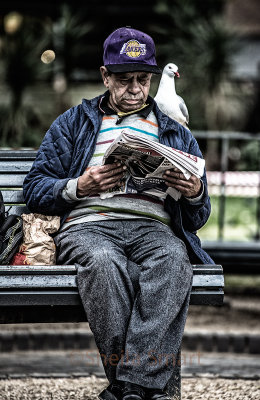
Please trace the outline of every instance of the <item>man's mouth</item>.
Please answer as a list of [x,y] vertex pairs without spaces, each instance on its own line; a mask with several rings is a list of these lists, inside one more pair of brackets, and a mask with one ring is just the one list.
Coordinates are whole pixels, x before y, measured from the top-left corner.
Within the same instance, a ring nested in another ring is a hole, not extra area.
[[140,99],[124,99],[125,102],[126,100],[126,102],[131,104],[135,104],[140,102]]

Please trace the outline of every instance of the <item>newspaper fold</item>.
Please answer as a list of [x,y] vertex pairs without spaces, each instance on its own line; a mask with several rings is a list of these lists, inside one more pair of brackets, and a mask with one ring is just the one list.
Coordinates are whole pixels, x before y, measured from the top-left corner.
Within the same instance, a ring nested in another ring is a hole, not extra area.
[[192,174],[199,178],[204,174],[205,160],[201,158],[151,140],[122,131],[120,135],[116,138],[104,154],[102,164],[110,164],[116,161],[120,161],[127,166],[127,170],[120,184],[107,192],[101,193],[100,196],[102,199],[115,196],[114,195],[130,193],[139,193],[151,195],[162,198],[165,198],[168,194],[177,200],[181,197],[181,193],[174,188],[168,187],[162,177],[165,171],[176,167],[182,172],[187,180],[189,179]]

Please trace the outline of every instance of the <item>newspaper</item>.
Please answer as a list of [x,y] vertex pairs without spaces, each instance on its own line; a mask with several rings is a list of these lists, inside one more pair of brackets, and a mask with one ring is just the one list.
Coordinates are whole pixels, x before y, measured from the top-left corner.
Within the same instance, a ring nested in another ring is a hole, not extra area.
[[115,196],[114,195],[130,193],[140,193],[165,198],[168,194],[177,200],[181,197],[181,193],[174,188],[168,187],[162,177],[165,171],[177,167],[184,175],[187,181],[192,174],[199,178],[204,174],[205,160],[201,158],[150,140],[122,131],[120,135],[116,138],[104,154],[102,164],[110,164],[116,161],[121,161],[127,168],[126,172],[119,185],[108,191],[100,194],[101,199]]

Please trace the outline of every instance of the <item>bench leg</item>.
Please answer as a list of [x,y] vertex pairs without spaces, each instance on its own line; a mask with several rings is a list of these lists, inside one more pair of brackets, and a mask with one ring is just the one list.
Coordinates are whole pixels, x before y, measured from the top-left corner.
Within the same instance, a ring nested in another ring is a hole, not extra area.
[[179,350],[176,360],[174,370],[172,375],[166,387],[166,392],[170,395],[172,400],[181,400],[181,350]]

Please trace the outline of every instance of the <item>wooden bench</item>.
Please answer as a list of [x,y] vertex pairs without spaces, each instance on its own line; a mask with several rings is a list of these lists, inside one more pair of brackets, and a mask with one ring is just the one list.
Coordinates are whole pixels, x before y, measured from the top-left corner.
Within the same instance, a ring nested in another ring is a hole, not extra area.
[[[77,289],[76,270],[75,265],[65,266],[0,266],[0,323],[47,322],[77,322],[86,320],[86,318]],[[10,214],[20,214],[29,212],[24,203],[22,188],[24,177],[29,172],[37,151],[23,150],[16,151],[0,150],[0,189],[3,195],[6,209]],[[224,281],[222,265],[193,265],[193,283],[190,304],[207,305],[222,305],[224,296]]]
[[[75,322],[86,321],[86,316],[78,293],[76,276],[77,272],[75,265],[63,266],[59,265],[47,266],[15,266],[1,265],[0,270],[0,323],[60,322]],[[24,203],[22,188],[24,177],[28,172],[36,155],[36,151],[19,150],[19,151],[0,150],[0,190],[2,191],[6,209],[11,214],[20,214],[29,212]],[[224,281],[222,265],[193,265],[193,283],[190,304],[222,306],[224,295]],[[180,399],[181,366],[177,364],[175,376],[169,383],[169,392],[176,399]]]

